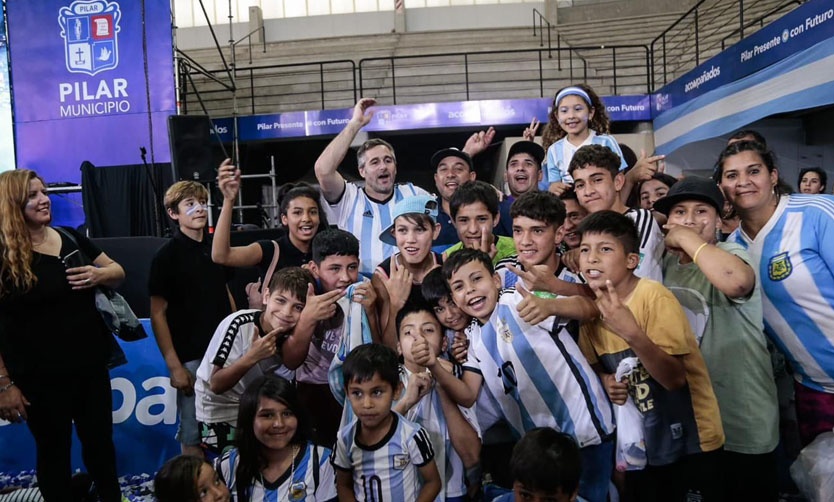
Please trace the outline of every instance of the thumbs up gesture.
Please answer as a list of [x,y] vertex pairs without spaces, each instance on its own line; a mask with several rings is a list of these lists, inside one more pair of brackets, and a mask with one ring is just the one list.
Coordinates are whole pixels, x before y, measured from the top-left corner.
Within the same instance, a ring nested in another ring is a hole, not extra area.
[[541,298],[531,293],[519,284],[516,284],[516,290],[522,295],[522,301],[517,304],[516,307],[520,317],[529,324],[534,325],[543,321],[552,315],[549,306],[556,299],[551,299]]
[[429,343],[421,334],[417,334],[412,345],[411,355],[415,363],[431,369],[435,366],[437,359]]

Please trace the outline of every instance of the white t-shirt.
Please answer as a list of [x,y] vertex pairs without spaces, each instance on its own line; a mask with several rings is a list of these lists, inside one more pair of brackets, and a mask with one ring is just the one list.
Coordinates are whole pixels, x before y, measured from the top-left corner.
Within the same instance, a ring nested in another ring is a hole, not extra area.
[[195,385],[196,420],[205,423],[227,423],[236,426],[240,398],[247,385],[255,379],[267,372],[279,374],[281,366],[271,364],[271,360],[264,360],[255,365],[230,389],[220,394],[212,393],[209,383],[214,365],[224,369],[241,358],[249,349],[255,336],[263,336],[259,327],[261,311],[248,309],[232,313],[223,320],[215,332],[197,371]]

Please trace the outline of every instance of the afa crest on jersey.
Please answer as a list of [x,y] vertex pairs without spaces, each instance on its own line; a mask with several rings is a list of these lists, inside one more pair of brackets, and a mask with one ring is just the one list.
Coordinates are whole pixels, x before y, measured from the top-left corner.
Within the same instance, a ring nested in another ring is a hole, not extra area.
[[776,281],[780,281],[788,277],[792,273],[793,269],[788,251],[774,256],[769,260],[768,269],[768,275],[771,280]]
[[118,3],[104,0],[77,0],[66,6],[59,9],[58,21],[61,29],[60,35],[64,41],[66,69],[72,73],[82,73],[92,76],[100,72],[116,68],[119,62],[118,51],[118,36],[121,13]]

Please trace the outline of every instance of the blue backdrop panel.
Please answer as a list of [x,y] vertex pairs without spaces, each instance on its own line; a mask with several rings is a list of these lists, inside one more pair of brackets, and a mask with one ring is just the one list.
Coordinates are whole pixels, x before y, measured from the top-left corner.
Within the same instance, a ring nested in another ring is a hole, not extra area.
[[151,151],[156,162],[170,161],[165,118],[176,111],[170,5],[169,0],[7,0],[7,9],[18,166],[35,169],[49,181],[80,182],[79,166],[85,159],[99,166],[139,164],[139,146]]
[[[149,335],[147,339],[130,343],[120,343],[128,359],[128,364],[111,371],[111,380],[113,403],[114,440],[116,447],[118,473],[122,475],[155,472],[165,460],[179,454],[179,445],[174,438],[176,430],[176,393],[169,383],[168,372],[153,337],[150,323],[147,319],[142,321]],[[14,473],[35,468],[35,452],[34,441],[26,425],[0,422],[0,472]],[[74,469],[83,469],[79,440],[74,435],[72,464]],[[54,382],[59,387],[62,382]]]

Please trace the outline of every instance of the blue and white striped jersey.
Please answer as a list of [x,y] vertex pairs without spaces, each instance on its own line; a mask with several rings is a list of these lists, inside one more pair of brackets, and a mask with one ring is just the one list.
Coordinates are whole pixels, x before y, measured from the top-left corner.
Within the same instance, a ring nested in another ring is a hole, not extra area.
[[[499,274],[502,289],[511,289],[515,288],[516,284],[520,282],[527,290],[531,289],[510,269],[511,265],[524,271],[524,267],[516,254],[501,260],[495,265],[495,272]],[[584,282],[581,277],[575,274],[562,264],[560,263],[555,275],[559,279],[571,283],[578,283],[580,284]]]
[[[442,483],[442,488],[435,500],[441,502],[454,497],[463,497],[467,491],[465,483],[465,469],[462,459],[452,445],[449,427],[443,410],[438,391],[434,388],[424,396],[406,413],[406,417],[413,422],[423,427],[429,435],[435,454],[435,460]],[[473,428],[481,436],[473,408],[459,407],[461,413]],[[400,376],[404,392],[408,385],[408,379],[411,373],[407,368],[401,366]]]
[[[247,502],[299,501],[312,502],[328,502],[337,500],[337,495],[334,470],[329,461],[331,450],[308,442],[301,448],[293,461],[293,466],[272,483],[266,482],[262,479],[258,479],[245,491],[248,495]],[[236,472],[240,459],[238,450],[234,449],[221,456],[218,471],[231,492],[231,501],[239,502]]]
[[640,208],[630,208],[623,214],[633,221],[637,229],[639,240],[639,255],[640,259],[637,269],[633,272],[636,276],[657,281],[662,283],[663,278],[662,271],[662,259],[665,249],[664,236],[651,211]]
[[519,318],[516,306],[523,298],[515,291],[504,290],[488,323],[482,325],[475,319],[467,330],[470,341],[468,359],[463,369],[480,373],[485,381],[482,392],[488,392],[492,403],[498,405],[503,416],[518,437],[535,427],[552,427],[575,437],[580,447],[599,444],[614,432],[613,408],[600,381],[576,343],[565,328],[566,320],[551,317],[537,325],[530,325]]
[[795,370],[795,379],[809,388],[828,393],[834,393],[834,197],[827,195],[807,195],[796,194],[781,197],[774,214],[753,240],[740,227],[729,236],[728,241],[737,243],[746,248],[752,259],[762,291],[765,331],[787,357]]
[[392,411],[394,419],[388,435],[376,445],[362,445],[355,440],[361,426],[359,420],[354,420],[346,427],[339,430],[335,447],[331,459],[335,468],[346,471],[352,471],[355,498],[360,502],[395,502],[415,500],[422,486],[418,476],[419,468],[433,461],[435,454],[430,438],[425,429]]
[[614,137],[606,134],[598,134],[594,131],[590,129],[590,136],[578,147],[571,144],[566,137],[561,139],[550,146],[547,152],[547,167],[544,173],[546,178],[547,183],[561,182],[569,184],[573,184],[573,179],[568,170],[570,162],[578,149],[582,146],[594,144],[599,145],[606,146],[619,156],[621,160],[620,171],[624,170],[627,166],[620,148]]
[[334,203],[328,203],[322,194],[321,202],[330,223],[355,235],[360,242],[360,273],[369,279],[378,265],[397,250],[396,246],[383,243],[379,238],[380,233],[391,225],[394,205],[403,198],[428,194],[425,190],[410,183],[395,185],[394,193],[387,201],[381,202],[374,201],[367,196],[364,190],[354,183],[345,183],[345,189],[340,199]]

